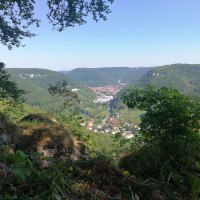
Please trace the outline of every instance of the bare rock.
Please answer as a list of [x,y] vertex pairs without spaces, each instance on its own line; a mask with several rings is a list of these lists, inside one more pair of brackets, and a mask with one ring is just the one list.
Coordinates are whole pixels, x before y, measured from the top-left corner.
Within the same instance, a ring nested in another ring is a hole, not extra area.
[[71,155],[73,155],[75,151],[75,146],[70,134],[64,127],[56,124],[47,125],[45,124],[41,124],[36,126],[30,127],[26,130],[23,131],[16,144],[17,148],[22,150],[26,153],[30,153],[37,152],[41,154],[40,166],[43,168],[48,166],[48,161],[47,163],[48,158],[54,158],[63,161],[71,158]]
[[10,144],[11,142],[11,134],[5,133],[0,133],[0,145],[6,144]]

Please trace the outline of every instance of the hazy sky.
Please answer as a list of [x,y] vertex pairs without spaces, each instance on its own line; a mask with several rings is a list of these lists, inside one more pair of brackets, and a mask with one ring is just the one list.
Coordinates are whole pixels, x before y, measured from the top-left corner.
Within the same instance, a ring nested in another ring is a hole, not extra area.
[[112,12],[108,17],[108,21],[95,23],[97,22],[89,20],[87,24],[82,26],[68,29],[60,33],[52,30],[51,26],[47,21],[45,15],[45,10],[44,1],[38,0],[37,11],[37,15],[43,20],[39,29],[33,29],[39,35],[35,38],[23,40],[27,47],[14,48],[10,51],[7,47],[0,44],[0,61],[6,62],[7,67],[30,67],[45,68],[57,70],[63,69],[68,70],[73,68],[82,67],[128,66],[132,67],[139,66],[152,66],[176,63],[200,63],[200,11],[199,13],[200,4],[200,0],[115,0],[115,3],[111,6]]

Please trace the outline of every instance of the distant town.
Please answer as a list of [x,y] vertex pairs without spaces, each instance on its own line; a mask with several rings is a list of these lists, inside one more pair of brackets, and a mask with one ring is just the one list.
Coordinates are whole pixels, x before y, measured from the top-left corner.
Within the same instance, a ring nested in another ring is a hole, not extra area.
[[127,85],[123,84],[118,81],[119,84],[115,86],[111,85],[98,87],[88,87],[97,94],[97,98],[93,101],[96,103],[108,103],[108,113],[105,119],[102,119],[102,123],[100,124],[96,124],[96,122],[92,119],[86,123],[82,123],[81,125],[86,127],[89,130],[96,132],[110,134],[116,135],[114,134],[120,133],[124,138],[129,139],[133,137],[138,131],[140,129],[139,124],[135,124],[128,122],[126,122],[123,126],[119,124],[120,113],[116,112],[117,113],[112,113],[110,109],[109,103],[112,99],[116,98],[117,93]]
[[97,87],[88,87],[97,94],[97,99],[94,100],[95,103],[103,103],[108,102],[114,98],[114,96],[127,84],[121,84],[119,81],[119,85],[114,86],[112,85]]
[[124,138],[129,139],[133,137],[134,137],[135,133],[136,135],[140,129],[139,124],[129,123],[131,122],[126,122],[123,126],[119,124],[118,120],[120,116],[120,114],[118,113],[114,113],[113,115],[108,117],[105,122],[103,119],[102,124],[96,124],[94,120],[91,120],[86,123],[82,123],[81,125],[86,127],[89,130],[100,133],[111,134],[116,135],[114,134],[120,133]]

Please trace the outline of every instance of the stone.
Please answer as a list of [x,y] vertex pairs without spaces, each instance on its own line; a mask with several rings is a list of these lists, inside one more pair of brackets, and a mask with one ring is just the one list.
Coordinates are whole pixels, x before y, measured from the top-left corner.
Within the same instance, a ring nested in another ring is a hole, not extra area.
[[11,135],[7,133],[0,133],[0,145],[6,144],[10,144],[11,142]]

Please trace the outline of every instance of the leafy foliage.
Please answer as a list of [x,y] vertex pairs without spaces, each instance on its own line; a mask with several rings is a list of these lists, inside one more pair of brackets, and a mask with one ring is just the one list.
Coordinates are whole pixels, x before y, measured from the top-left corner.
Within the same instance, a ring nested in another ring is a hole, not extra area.
[[34,17],[34,3],[36,2],[29,0],[19,0],[21,1],[15,0],[6,1],[8,0],[2,0],[0,3],[0,42],[5,45],[10,49],[14,46],[15,46],[19,47],[21,44],[21,40],[25,37],[32,37],[36,34],[31,33],[28,29],[31,25],[35,25],[38,26],[39,24],[39,20],[35,18]]
[[78,95],[70,89],[69,88],[68,84],[66,80],[62,80],[64,81],[59,81],[55,86],[51,85],[50,86],[48,89],[49,93],[53,96],[63,96],[65,98],[64,105],[65,106],[71,106],[73,101],[78,99]]
[[199,123],[200,115],[200,111],[199,107],[183,95],[178,92],[178,91],[174,89],[162,88],[157,90],[153,87],[148,87],[144,90],[136,89],[130,92],[128,96],[123,97],[124,102],[128,105],[129,108],[137,108],[141,110],[145,110],[147,112],[142,119],[141,130],[141,134],[149,134],[147,139],[149,142],[152,138],[154,141],[154,136],[158,137],[163,137],[163,135],[172,135],[172,137],[178,136],[184,134],[185,136],[190,135],[191,132],[198,133],[200,127]]
[[10,76],[4,68],[5,66],[5,64],[0,62],[0,99],[1,111],[7,114],[11,118],[15,120],[22,114],[23,110],[23,106],[21,100],[23,94],[25,94],[25,91],[18,88],[17,84],[13,81],[12,81]]
[[11,154],[7,155],[0,156],[0,162],[4,162],[4,169],[3,173],[9,173],[5,179],[0,179],[1,186],[0,187],[1,194],[0,195],[0,199],[48,199],[63,198],[66,192],[70,191],[70,184],[72,184],[73,180],[71,180],[68,172],[67,163],[62,165],[58,162],[53,165],[47,169],[39,169],[37,165],[37,160],[42,156],[39,154],[25,154],[22,150],[17,150],[12,156]]
[[[146,111],[141,121],[140,127],[141,127],[139,138],[139,148],[128,158],[131,164],[133,162],[132,170],[140,176],[144,178],[155,178],[164,183],[173,185],[172,191],[179,191],[179,195],[184,193],[183,186],[188,189],[192,188],[192,193],[196,193],[198,188],[197,183],[200,183],[198,175],[199,171],[199,166],[196,164],[200,161],[199,152],[200,138],[199,134],[200,124],[200,104],[186,97],[174,89],[166,88],[155,89],[154,87],[148,87],[145,89],[136,89],[131,91],[128,95],[123,97],[123,101],[127,104],[129,108],[137,108]],[[138,170],[136,166],[142,166],[145,167]],[[192,184],[188,179],[194,181]],[[189,194],[191,198],[191,193],[189,193]]]
[[72,111],[72,115],[75,115],[79,113],[79,104],[80,102],[78,98],[78,95],[70,89],[69,88],[68,84],[66,80],[65,80],[58,82],[55,86],[51,85],[48,89],[49,93],[53,96],[63,96],[64,98],[64,102],[63,104],[64,108],[68,107],[68,110]]
[[3,101],[2,104],[3,105],[1,109],[1,112],[7,115],[11,119],[16,122],[20,120],[19,119],[23,116],[25,112],[23,103],[20,101]]
[[86,19],[85,18],[90,14],[91,14],[93,19],[97,21],[100,19],[106,20],[106,15],[111,12],[109,8],[108,3],[112,3],[115,1],[113,0],[107,0],[107,2],[103,0],[92,0],[88,1],[84,0],[61,0],[57,1],[53,0],[48,0],[47,2],[49,9],[49,11],[48,18],[55,28],[59,30],[60,31],[64,30],[67,27],[72,27],[76,25],[76,24],[81,25],[86,23]]
[[[10,49],[14,46],[21,47],[21,41],[23,38],[36,36],[35,34],[30,32],[30,27],[33,25],[39,26],[40,20],[35,18],[35,1],[31,0],[2,0],[0,3],[0,42],[5,45]],[[63,31],[66,27],[72,27],[76,25],[81,25],[86,23],[86,18],[88,15],[92,15],[92,17],[96,22],[100,19],[106,20],[106,14],[110,13],[109,4],[113,3],[114,0],[106,0],[108,1],[100,0],[89,0],[91,1],[83,0],[47,0],[46,2],[49,10],[47,14],[48,20],[52,23],[53,27],[59,31]]]

